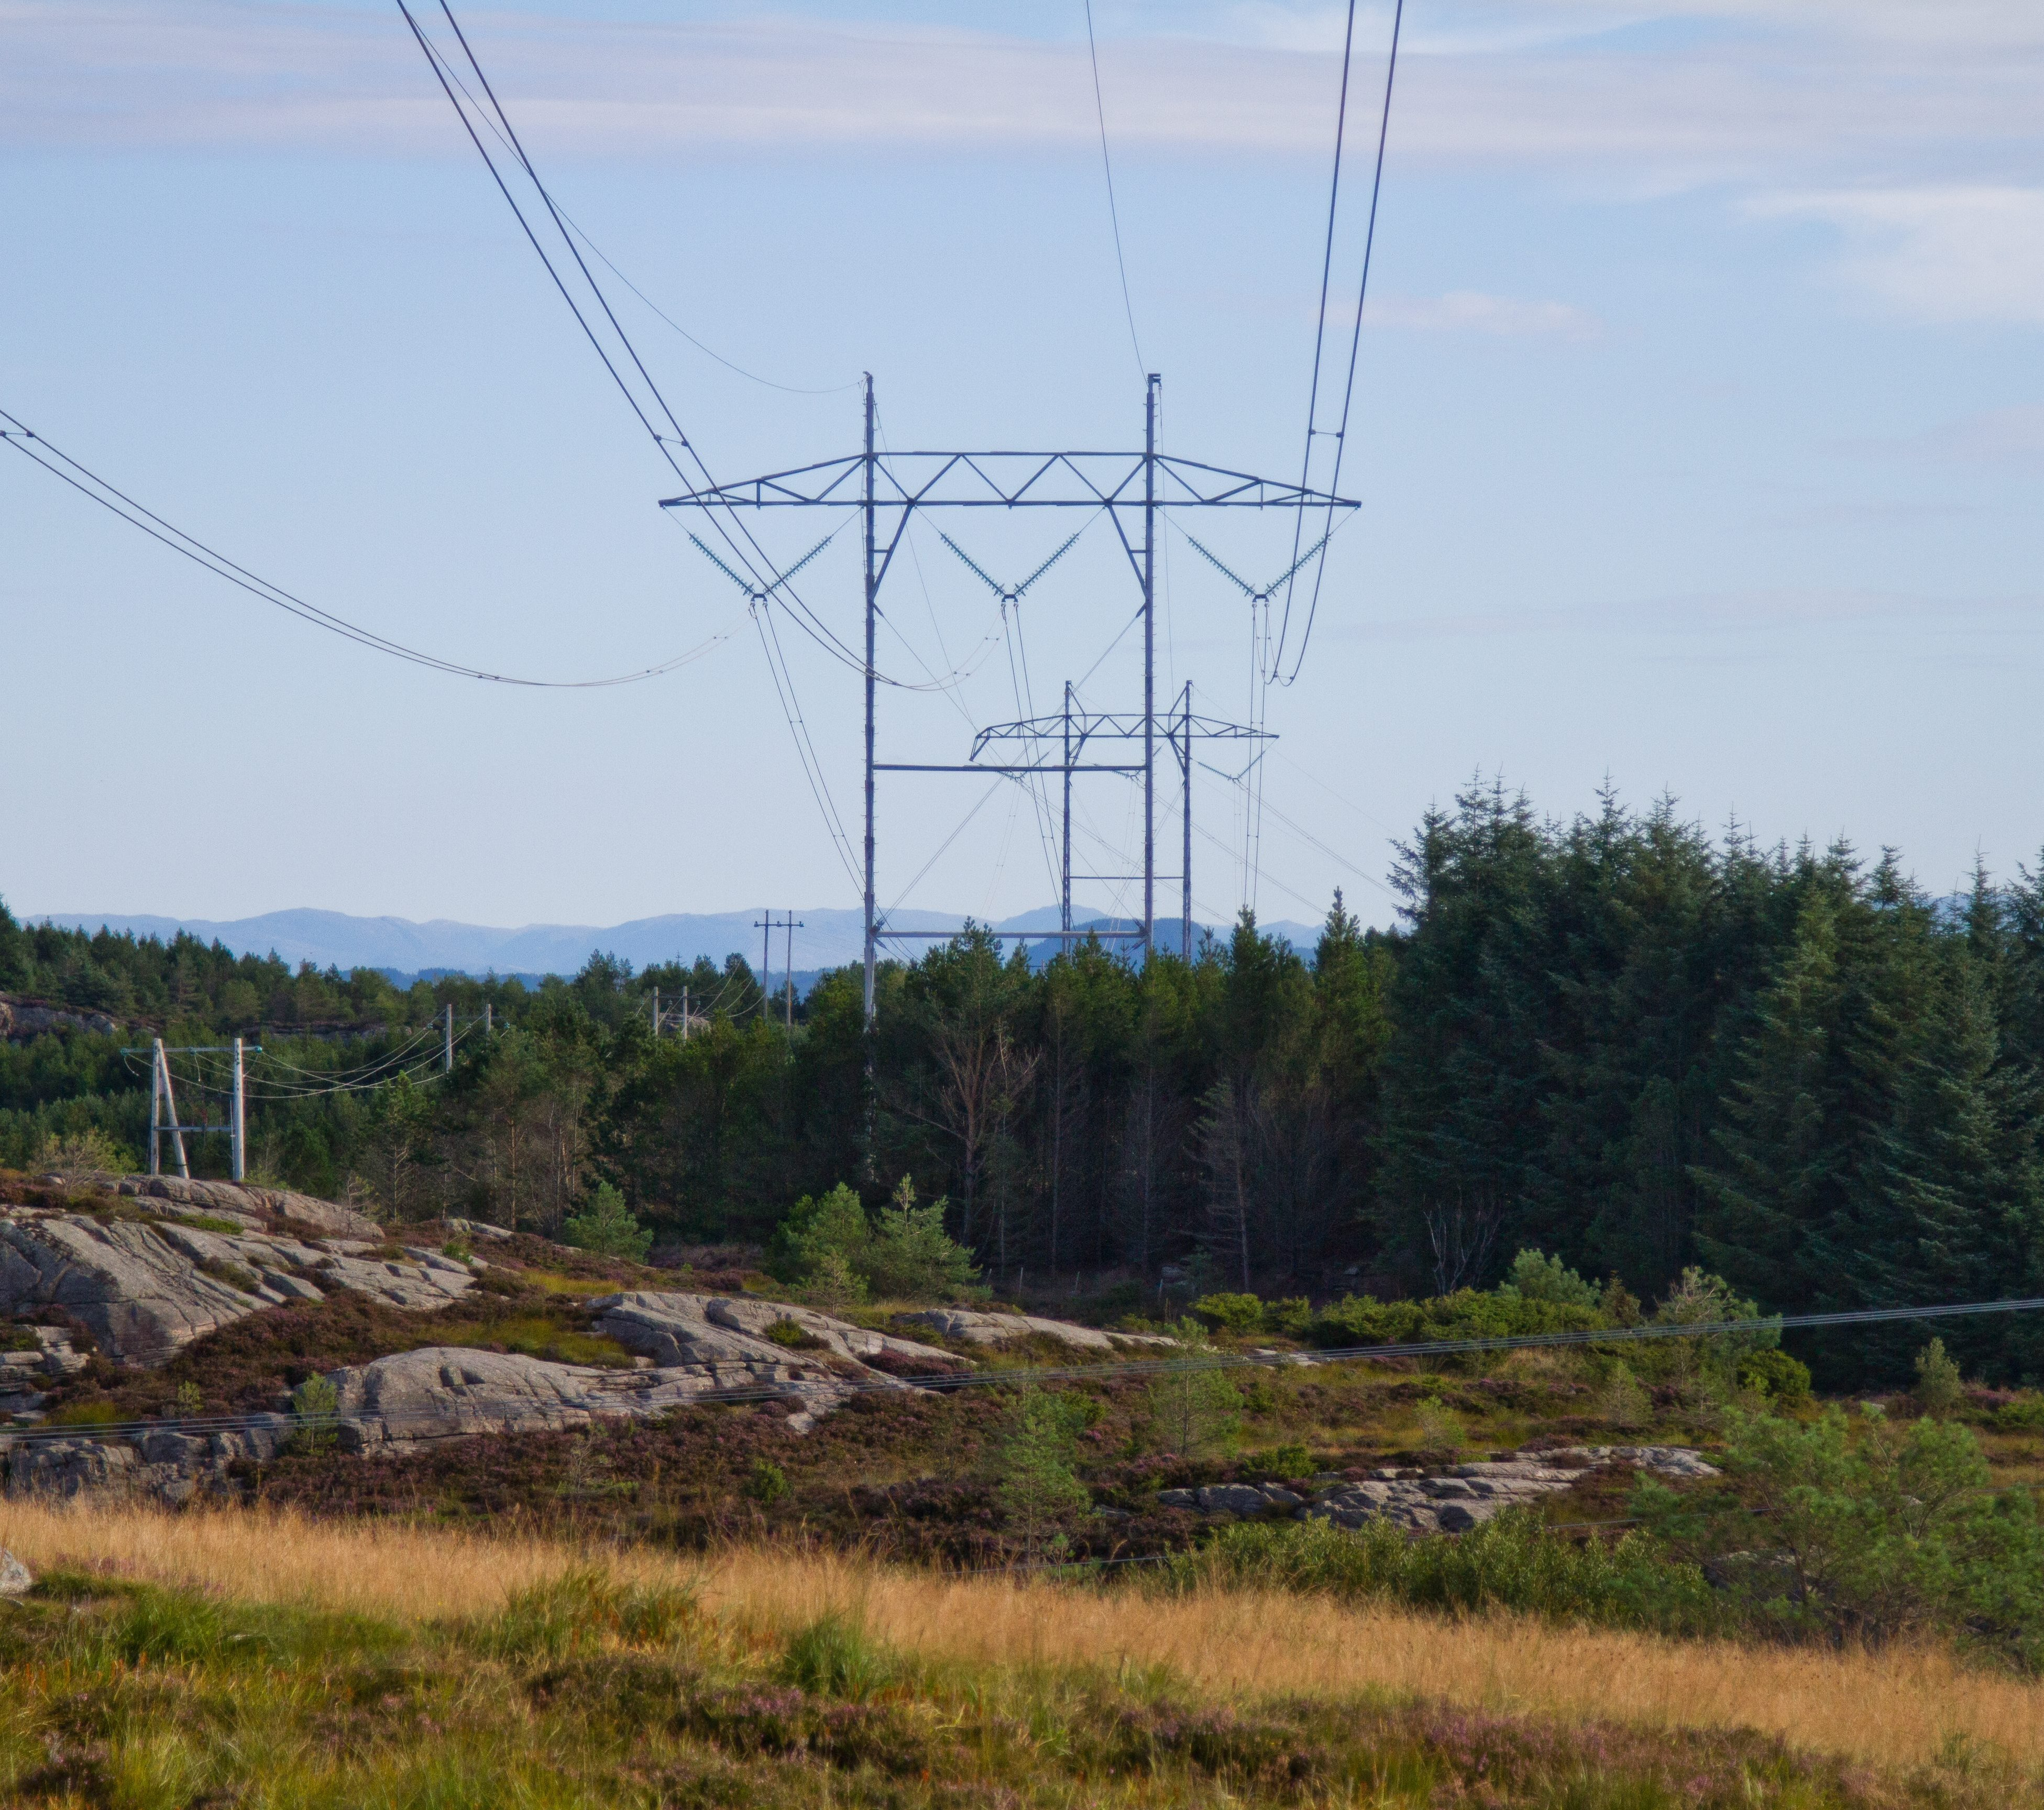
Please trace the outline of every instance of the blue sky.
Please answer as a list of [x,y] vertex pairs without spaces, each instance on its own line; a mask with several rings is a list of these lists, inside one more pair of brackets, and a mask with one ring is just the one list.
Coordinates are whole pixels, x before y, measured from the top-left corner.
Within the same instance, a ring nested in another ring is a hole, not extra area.
[[[1400,73],[1345,487],[1365,504],[1334,544],[1312,650],[1297,685],[1273,691],[1259,905],[1269,916],[1314,916],[1336,884],[1381,922],[1390,838],[1481,770],[1566,815],[1604,784],[1777,838],[1895,844],[1929,886],[2038,859],[2038,478],[2044,474],[2044,13],[2012,2],[1414,3]],[[739,596],[654,504],[675,486],[597,366],[457,127],[393,4],[0,0],[0,405],[177,523],[325,608],[472,665],[571,677],[710,648],[666,679],[601,693],[514,692],[421,673],[316,633],[181,563],[14,457],[0,462],[0,608],[8,696],[0,890],[15,908],[232,917],[295,905],[501,923],[851,902]],[[829,387],[873,370],[890,445],[1133,445],[1142,406],[1109,228],[1080,6],[688,6],[580,2],[460,15],[558,198],[647,296],[723,356],[785,385]],[[1163,372],[1168,450],[1281,476],[1300,459],[1342,21],[1337,7],[1098,3],[1101,81],[1143,362]],[[952,692],[889,696],[882,731],[896,758],[959,759],[974,726],[1020,714],[993,600],[926,528],[895,573],[882,662],[973,673]],[[898,780],[882,794],[882,902],[1005,915],[1052,896],[1036,813],[1012,788],[984,802],[975,782]],[[620,292],[620,315],[720,476],[853,450],[857,394],[793,395],[734,376]],[[1104,653],[1135,600],[1097,527],[1024,606],[1030,688],[1040,709]],[[1160,637],[1166,682],[1233,716],[1251,702],[1243,604],[1173,535]],[[856,680],[786,635],[801,708],[847,821],[858,799]],[[1202,771],[1195,864],[1201,913],[1224,918],[1245,895],[1239,791]],[[1018,519],[954,531],[1001,577],[1032,567],[1064,531]],[[1084,799],[1082,860],[1121,868],[1134,819],[1118,780]],[[813,566],[804,593],[850,638],[858,612],[848,535]],[[1189,527],[1251,577],[1282,567],[1281,523]],[[1362,9],[1357,80],[1370,129],[1389,12]],[[1135,701],[1128,642],[1088,687],[1103,706]],[[795,554],[836,521],[774,524],[775,552]]]

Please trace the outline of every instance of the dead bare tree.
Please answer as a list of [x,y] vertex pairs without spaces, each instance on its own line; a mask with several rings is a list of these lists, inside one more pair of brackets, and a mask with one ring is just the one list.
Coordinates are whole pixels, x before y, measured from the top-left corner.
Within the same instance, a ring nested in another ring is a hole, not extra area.
[[1445,1296],[1473,1283],[1482,1274],[1501,1225],[1502,1206],[1493,1200],[1471,1207],[1458,1195],[1454,1206],[1427,1206],[1421,1214],[1432,1252],[1437,1294]]

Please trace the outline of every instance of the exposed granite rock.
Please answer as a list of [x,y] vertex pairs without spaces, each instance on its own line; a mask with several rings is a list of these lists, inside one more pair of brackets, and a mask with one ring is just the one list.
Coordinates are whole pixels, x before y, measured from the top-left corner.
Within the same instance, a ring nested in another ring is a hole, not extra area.
[[594,1298],[589,1305],[599,1316],[594,1329],[662,1366],[712,1361],[786,1363],[793,1353],[763,1336],[769,1325],[792,1321],[834,1356],[855,1362],[882,1356],[927,1361],[937,1369],[948,1369],[959,1361],[949,1352],[856,1326],[806,1307],[751,1298],[682,1293],[630,1291]]
[[0,1317],[59,1306],[85,1325],[113,1356],[144,1363],[163,1362],[192,1340],[267,1305],[323,1298],[323,1285],[347,1287],[399,1308],[421,1310],[445,1306],[473,1285],[471,1270],[434,1253],[416,1252],[401,1263],[344,1254],[325,1245],[258,1231],[225,1233],[167,1219],[155,1222],[20,1208],[0,1210]]
[[33,1586],[35,1581],[28,1567],[10,1552],[0,1547],[0,1597],[17,1597],[26,1593]]
[[1569,1487],[1587,1471],[1617,1461],[1672,1478],[1695,1479],[1717,1476],[1718,1470],[1692,1449],[1665,1446],[1576,1447],[1505,1459],[1470,1462],[1432,1475],[1414,1470],[1381,1469],[1368,1479],[1335,1481],[1316,1490],[1311,1501],[1301,1506],[1299,1497],[1275,1483],[1220,1485],[1159,1491],[1158,1505],[1195,1509],[1203,1513],[1260,1513],[1274,1506],[1293,1507],[1298,1520],[1324,1520],[1351,1530],[1380,1519],[1415,1533],[1465,1532],[1489,1520],[1509,1505],[1527,1503]]
[[248,1218],[251,1229],[260,1230],[264,1218],[284,1220],[320,1235],[376,1240],[382,1235],[376,1223],[350,1207],[294,1191],[229,1182],[137,1175],[117,1179],[112,1190],[125,1196],[171,1202],[214,1214]]
[[84,1497],[99,1502],[118,1501],[135,1494],[140,1457],[134,1446],[109,1440],[80,1438],[41,1440],[18,1443],[0,1438],[0,1459],[6,1462],[6,1495],[10,1498],[42,1497],[73,1501]]
[[1126,1345],[1169,1347],[1178,1342],[1164,1336],[1105,1332],[1063,1321],[1038,1317],[949,1308],[922,1311],[901,1316],[903,1323],[926,1325],[943,1335],[975,1344],[995,1344],[1034,1335],[1048,1336],[1076,1348],[1108,1351]]
[[0,995],[0,1039],[23,1041],[50,1031],[65,1030],[112,1035],[120,1031],[120,1023],[107,1014],[84,1007],[58,1006]]
[[339,1438],[344,1449],[361,1452],[477,1433],[564,1429],[608,1418],[651,1418],[718,1394],[761,1392],[797,1403],[790,1424],[805,1432],[849,1393],[843,1382],[769,1344],[767,1358],[706,1360],[671,1367],[625,1371],[555,1363],[526,1356],[448,1348],[427,1348],[332,1373],[339,1397]]
[[46,1402],[45,1386],[86,1367],[89,1359],[75,1349],[68,1332],[60,1328],[37,1326],[25,1329],[36,1341],[33,1349],[0,1353],[0,1417],[10,1417],[17,1423],[39,1419]]

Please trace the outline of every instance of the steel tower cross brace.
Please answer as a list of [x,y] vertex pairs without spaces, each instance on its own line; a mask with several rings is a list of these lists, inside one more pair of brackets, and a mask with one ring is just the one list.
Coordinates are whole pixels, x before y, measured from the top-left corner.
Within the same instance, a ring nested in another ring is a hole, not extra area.
[[1142,765],[1082,766],[1067,759],[1070,770],[1141,773],[1145,788],[1144,945],[1154,934],[1155,809],[1155,566],[1159,512],[1188,509],[1354,510],[1358,502],[1286,480],[1266,478],[1160,452],[1156,446],[1161,376],[1147,373],[1143,448],[1134,453],[1090,450],[879,452],[874,382],[865,377],[863,444],[861,452],[728,484],[708,485],[663,500],[661,508],[732,512],[742,509],[858,508],[863,516],[864,596],[864,1007],[866,1031],[874,1029],[878,945],[883,932],[877,910],[876,773],[885,770],[1047,773],[1057,769],[1043,762],[1004,768],[881,762],[876,759],[878,675],[875,655],[878,595],[916,513],[943,510],[1066,508],[1103,512],[1109,520],[1140,590],[1144,625],[1144,701],[1137,734],[1145,744]]
[[[1089,740],[1133,742],[1159,731],[1181,766],[1182,784],[1182,857],[1179,875],[1147,874],[1147,880],[1177,878],[1181,887],[1181,953],[1188,961],[1193,953],[1192,835],[1191,792],[1194,735],[1216,741],[1273,741],[1276,734],[1261,728],[1196,715],[1192,708],[1192,685],[1188,681],[1174,710],[1158,719],[1145,713],[1120,713],[1074,708],[1073,686],[1066,681],[1063,708],[1057,715],[989,725],[977,732],[968,763],[952,770],[964,772],[1060,773],[1063,776],[1059,941],[1064,945],[1096,934],[1105,940],[1147,940],[1145,931],[1077,931],[1072,922],[1071,893],[1074,879],[1119,880],[1133,876],[1075,874],[1071,860],[1072,775],[1084,773],[1127,773],[1139,769],[1105,762],[1089,763],[1082,759]],[[1016,741],[1035,746],[1054,741],[1061,744],[1063,760],[1024,768],[985,764],[978,758],[991,745]]]

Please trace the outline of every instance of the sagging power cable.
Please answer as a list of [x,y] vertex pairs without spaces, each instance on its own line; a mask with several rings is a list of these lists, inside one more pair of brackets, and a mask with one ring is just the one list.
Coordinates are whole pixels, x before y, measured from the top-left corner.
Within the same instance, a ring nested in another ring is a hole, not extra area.
[[309,624],[370,650],[439,672],[493,684],[533,688],[574,689],[610,688],[660,677],[707,654],[734,632],[735,623],[694,647],[649,667],[609,677],[581,680],[543,679],[491,672],[427,653],[334,614],[259,576],[152,511],[60,449],[9,412],[0,408],[0,420],[10,424],[0,431],[0,439],[95,503],[178,554],[251,595]]

